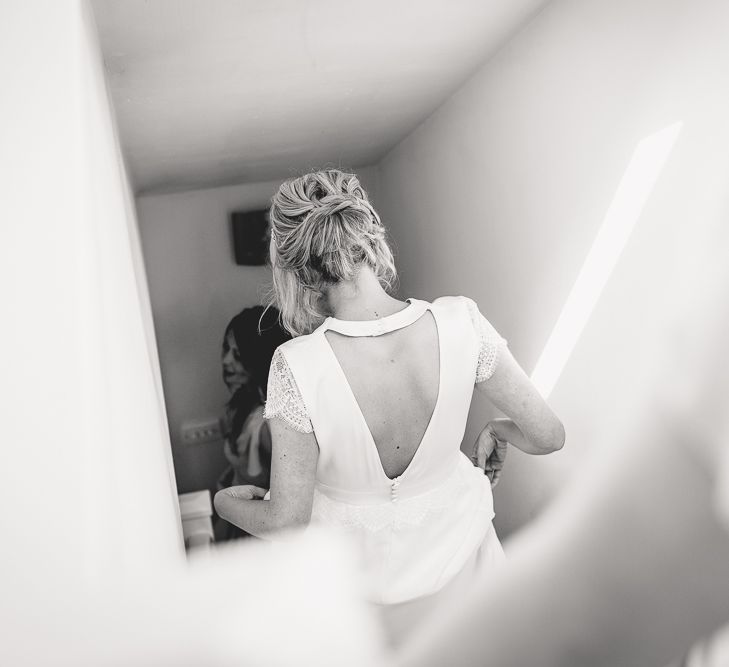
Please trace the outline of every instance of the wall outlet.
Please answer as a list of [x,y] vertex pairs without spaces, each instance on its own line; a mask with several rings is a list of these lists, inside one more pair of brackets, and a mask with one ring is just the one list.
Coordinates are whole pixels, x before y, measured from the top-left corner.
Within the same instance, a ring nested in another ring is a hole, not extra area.
[[209,418],[211,419],[183,423],[181,430],[182,440],[184,444],[198,444],[220,440],[223,436],[219,418]]

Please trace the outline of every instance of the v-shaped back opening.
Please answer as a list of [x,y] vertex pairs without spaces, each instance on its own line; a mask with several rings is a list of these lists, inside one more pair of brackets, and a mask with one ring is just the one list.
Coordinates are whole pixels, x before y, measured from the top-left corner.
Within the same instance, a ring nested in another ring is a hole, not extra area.
[[343,393],[348,397],[352,414],[337,416],[359,420],[371,448],[366,455],[376,457],[376,463],[383,476],[391,481],[402,477],[409,471],[427,443],[427,437],[439,406],[442,392],[442,338],[434,312],[427,306],[416,320],[397,329],[380,334],[367,333],[361,336],[340,333],[334,330],[324,330],[324,336],[341,380]]

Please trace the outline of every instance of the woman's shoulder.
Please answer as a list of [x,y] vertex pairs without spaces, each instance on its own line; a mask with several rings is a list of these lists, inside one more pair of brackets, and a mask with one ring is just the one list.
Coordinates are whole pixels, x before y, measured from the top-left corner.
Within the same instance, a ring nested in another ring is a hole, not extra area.
[[452,295],[448,296],[442,296],[435,299],[431,305],[436,308],[446,309],[468,314],[473,316],[473,310],[478,311],[478,307],[475,301],[469,297],[462,295]]
[[482,316],[482,312],[476,300],[468,296],[462,295],[455,295],[451,296],[443,296],[436,299],[432,302],[432,306],[440,305],[447,307],[455,308],[463,310],[465,309],[473,319],[477,319],[479,315]]
[[314,354],[320,342],[320,337],[316,336],[316,331],[309,334],[300,335],[288,340],[277,347],[274,353],[274,359],[279,358],[282,356],[289,361],[293,359],[310,356]]
[[446,296],[438,298],[432,302],[433,307],[453,316],[462,318],[471,325],[480,338],[491,337],[501,340],[501,336],[495,330],[474,299],[461,295],[458,296]]

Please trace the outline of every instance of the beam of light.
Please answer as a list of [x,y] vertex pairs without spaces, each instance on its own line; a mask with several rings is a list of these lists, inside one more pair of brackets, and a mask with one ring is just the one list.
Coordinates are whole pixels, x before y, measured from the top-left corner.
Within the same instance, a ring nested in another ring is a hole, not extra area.
[[633,154],[605,216],[604,220],[565,303],[555,326],[534,369],[531,378],[535,386],[545,398],[551,393],[584,328],[595,305],[620,256],[678,137],[683,123],[677,122],[641,140]]

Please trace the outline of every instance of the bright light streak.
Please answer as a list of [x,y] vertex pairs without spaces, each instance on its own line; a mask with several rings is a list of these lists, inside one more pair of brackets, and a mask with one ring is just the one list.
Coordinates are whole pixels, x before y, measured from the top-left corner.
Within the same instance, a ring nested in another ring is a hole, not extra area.
[[555,326],[532,373],[532,381],[543,396],[547,398],[555,385],[608,279],[614,268],[666,162],[682,127],[682,122],[677,122],[641,140],[634,152],[609,207],[604,220],[567,299]]

